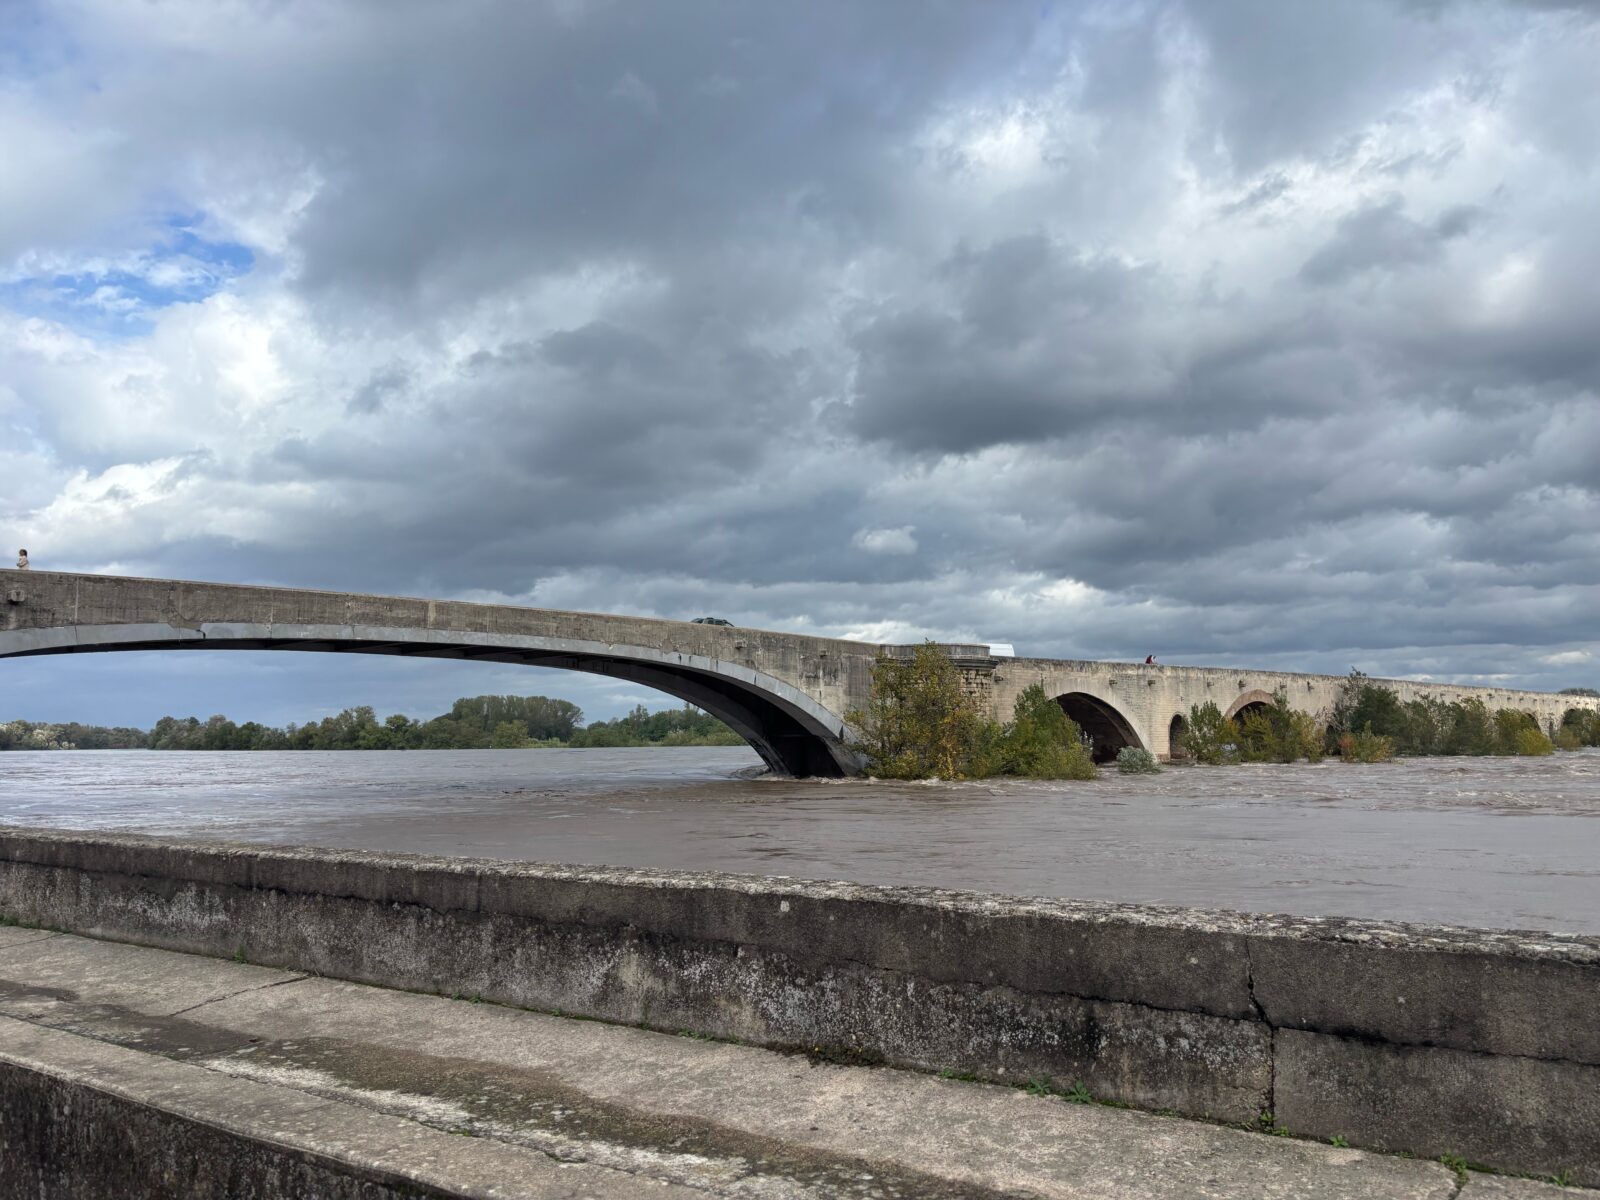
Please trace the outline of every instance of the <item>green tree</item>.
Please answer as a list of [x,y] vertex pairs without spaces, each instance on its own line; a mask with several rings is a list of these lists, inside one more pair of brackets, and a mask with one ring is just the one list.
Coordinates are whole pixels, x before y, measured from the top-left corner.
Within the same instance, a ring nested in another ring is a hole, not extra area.
[[1498,752],[1495,723],[1482,700],[1474,697],[1450,704],[1451,723],[1446,743],[1446,753],[1456,755],[1490,755]]
[[1286,691],[1280,687],[1270,702],[1251,706],[1240,726],[1240,757],[1246,761],[1294,762],[1303,757],[1316,762],[1323,756],[1325,739],[1322,730],[1310,715],[1294,709],[1289,704]]
[[1179,737],[1181,748],[1195,762],[1210,765],[1221,764],[1234,756],[1240,735],[1236,723],[1224,717],[1215,702],[1207,701],[1191,707]]
[[497,749],[519,749],[528,747],[532,744],[524,725],[514,721],[504,721],[496,725],[490,735],[490,747]]
[[1362,672],[1353,669],[1345,681],[1333,707],[1330,720],[1330,733],[1335,738],[1346,732],[1369,732],[1375,735],[1390,738],[1403,752],[1408,744],[1408,712],[1393,689],[1373,682]]
[[578,706],[567,701],[540,696],[487,695],[456,700],[447,716],[463,725],[477,730],[488,738],[499,725],[510,722],[522,728],[526,738],[536,740],[556,739],[565,741],[571,738],[582,721],[582,711]]
[[980,716],[971,698],[963,691],[958,667],[936,644],[929,642],[915,648],[909,659],[883,654],[874,663],[871,697],[865,711],[853,711],[847,718],[863,735],[857,749],[865,758],[869,774],[890,778],[914,779],[927,778],[959,779],[987,773],[997,730]]
[[1082,730],[1039,683],[1025,689],[1018,699],[1013,719],[995,740],[989,770],[1002,774],[1041,779],[1093,779],[1097,772]]

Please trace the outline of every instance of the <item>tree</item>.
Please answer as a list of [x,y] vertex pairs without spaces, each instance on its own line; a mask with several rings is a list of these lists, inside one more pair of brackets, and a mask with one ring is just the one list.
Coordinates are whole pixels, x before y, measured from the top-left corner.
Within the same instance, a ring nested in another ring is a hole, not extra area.
[[1096,769],[1082,730],[1039,683],[1026,688],[1018,699],[1013,720],[1002,731],[995,750],[993,767],[998,773],[1041,779],[1091,779],[1096,777]]
[[1215,702],[1207,701],[1191,707],[1180,736],[1180,742],[1185,752],[1196,762],[1209,765],[1218,765],[1228,760],[1236,751],[1240,736],[1236,723],[1224,717]]
[[495,726],[490,736],[490,747],[497,749],[519,749],[528,747],[531,743],[525,728],[521,723],[513,721],[503,721]]
[[916,779],[926,778],[959,779],[987,773],[990,766],[985,760],[993,741],[993,723],[986,723],[962,688],[959,670],[949,656],[931,641],[915,648],[909,659],[882,654],[874,663],[871,697],[865,711],[854,711],[846,718],[864,734],[856,748],[866,758],[868,773],[889,778]]
[[1240,727],[1240,757],[1248,761],[1294,762],[1303,757],[1315,761],[1320,760],[1324,752],[1324,734],[1312,716],[1292,708],[1289,704],[1286,691],[1280,688],[1273,696],[1271,702],[1251,706]]

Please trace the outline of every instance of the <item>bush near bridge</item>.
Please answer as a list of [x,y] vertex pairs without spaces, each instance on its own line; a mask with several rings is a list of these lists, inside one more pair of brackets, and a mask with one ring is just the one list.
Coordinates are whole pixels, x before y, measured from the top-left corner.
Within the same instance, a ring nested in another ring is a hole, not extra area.
[[1097,774],[1082,731],[1039,684],[1028,688],[1019,697],[1013,721],[1003,726],[983,716],[962,688],[959,668],[934,642],[917,647],[908,659],[881,655],[874,664],[871,698],[866,710],[854,710],[846,717],[864,736],[853,748],[865,758],[868,775],[885,778],[958,780],[1006,775],[1042,779],[1092,779]]
[[[1393,689],[1373,681],[1357,670],[1350,673],[1332,712],[1331,731],[1333,737],[1364,734],[1390,739],[1396,755],[1527,756],[1550,754],[1556,745],[1530,714],[1505,707],[1491,711],[1479,697],[1447,702],[1431,695],[1403,702]],[[1574,721],[1578,744],[1600,744],[1600,728],[1593,729],[1594,737],[1585,740],[1584,733],[1590,732],[1589,712],[1573,708],[1566,716]]]
[[1324,756],[1324,733],[1313,717],[1290,707],[1285,690],[1279,689],[1269,703],[1251,707],[1241,720],[1225,718],[1215,703],[1210,701],[1191,707],[1179,738],[1179,748],[1194,762],[1211,765],[1235,762],[1292,762],[1304,757],[1317,762]]

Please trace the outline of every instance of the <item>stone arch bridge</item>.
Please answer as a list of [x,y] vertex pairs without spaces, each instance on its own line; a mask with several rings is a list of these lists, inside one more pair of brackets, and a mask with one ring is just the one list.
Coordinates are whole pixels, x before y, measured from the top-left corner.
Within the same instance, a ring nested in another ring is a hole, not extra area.
[[[578,670],[636,682],[688,701],[719,717],[744,737],[773,770],[795,775],[843,776],[859,770],[844,715],[867,703],[873,662],[880,653],[909,654],[913,648],[648,618],[319,591],[50,572],[0,570],[0,657],[138,650],[277,650],[482,660]],[[1326,718],[1343,677],[1229,669],[1157,666],[991,656],[989,646],[946,645],[970,692],[995,719],[1008,720],[1023,689],[1039,682],[1095,740],[1097,758],[1109,758],[1123,745],[1141,746],[1165,760],[1189,706],[1211,700],[1230,716],[1283,688],[1295,708]],[[1406,700],[1426,693],[1449,701],[1477,695],[1490,707],[1514,707],[1531,713],[1543,727],[1558,723],[1569,707],[1600,707],[1598,700],[1541,693],[1386,680]]]

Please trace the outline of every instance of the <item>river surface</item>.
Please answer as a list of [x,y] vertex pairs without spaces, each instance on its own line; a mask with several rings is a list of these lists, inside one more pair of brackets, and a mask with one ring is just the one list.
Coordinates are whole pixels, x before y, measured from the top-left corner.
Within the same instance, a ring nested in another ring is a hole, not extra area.
[[1124,777],[1108,771],[1095,782],[1045,783],[1006,780],[953,784],[781,780],[760,776],[756,756],[741,747],[674,749],[236,753],[97,751],[0,754],[0,823],[533,861],[710,870],[1267,912],[1390,918],[1486,926],[1600,933],[1600,750],[1525,759],[1417,759],[1363,767],[1339,763],[1169,768],[1158,776]]

